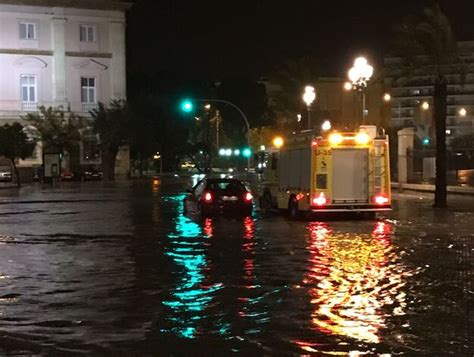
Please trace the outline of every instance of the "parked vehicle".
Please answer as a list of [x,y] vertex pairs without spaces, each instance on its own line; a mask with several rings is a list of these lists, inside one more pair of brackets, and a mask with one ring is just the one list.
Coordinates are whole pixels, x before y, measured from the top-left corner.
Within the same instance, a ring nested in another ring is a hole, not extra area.
[[65,169],[64,168],[61,172],[61,173],[60,177],[62,181],[69,181],[73,180],[75,176],[73,172],[69,170]]
[[12,180],[12,170],[11,166],[0,166],[0,182],[11,182]]
[[251,193],[241,181],[236,179],[220,178],[204,178],[195,185],[192,189],[188,191],[188,195],[184,200],[184,207],[185,213],[195,214],[199,215],[203,218],[224,214],[231,214],[243,216],[247,216],[251,215],[253,208],[253,197]]
[[103,175],[102,171],[101,171],[95,167],[93,167],[83,172],[83,178],[85,181],[92,180],[101,180]]

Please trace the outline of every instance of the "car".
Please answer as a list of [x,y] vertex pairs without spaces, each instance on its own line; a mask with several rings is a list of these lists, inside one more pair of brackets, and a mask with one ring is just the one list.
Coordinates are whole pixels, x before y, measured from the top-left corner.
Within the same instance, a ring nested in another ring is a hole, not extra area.
[[12,180],[12,171],[10,166],[0,166],[0,182],[11,182]]
[[85,171],[84,172],[83,176],[84,180],[101,180],[102,178],[103,173],[97,169],[96,168],[92,168]]
[[69,170],[64,169],[63,171],[62,169],[61,175],[60,177],[62,181],[69,181],[74,179],[74,173]]
[[185,214],[194,214],[203,218],[212,217],[221,214],[234,214],[244,216],[251,216],[253,209],[253,198],[252,194],[240,180],[228,178],[205,178],[200,181],[190,190],[188,190],[188,194],[184,201],[184,208]]

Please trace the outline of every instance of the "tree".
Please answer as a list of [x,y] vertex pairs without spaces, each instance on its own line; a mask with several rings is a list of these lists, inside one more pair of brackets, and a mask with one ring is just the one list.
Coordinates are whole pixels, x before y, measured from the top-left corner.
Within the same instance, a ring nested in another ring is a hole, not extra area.
[[420,17],[411,16],[404,19],[403,24],[396,29],[395,46],[396,53],[405,59],[410,76],[417,75],[429,76],[433,84],[434,118],[436,138],[436,170],[434,207],[442,208],[447,207],[447,193],[446,138],[447,90],[447,76],[452,75],[462,76],[462,64],[458,55],[457,44],[453,30],[448,19],[437,4],[424,9]]
[[16,159],[24,159],[31,156],[36,146],[36,142],[27,136],[22,125],[18,123],[11,124],[6,124],[0,127],[0,154],[11,160],[14,170],[15,176],[17,179],[17,185],[20,186],[21,182],[16,165]]
[[101,151],[103,178],[106,180],[114,180],[115,176],[115,165],[116,157],[120,147],[130,143],[131,139],[131,130],[133,121],[133,117],[126,102],[119,100],[114,100],[107,108],[103,103],[99,103],[98,108],[91,111],[94,131],[99,135]]
[[82,118],[69,111],[65,111],[60,108],[45,107],[41,106],[38,113],[28,113],[23,119],[36,128],[39,138],[43,144],[44,151],[64,153],[65,151],[70,152],[76,147],[81,138],[79,129],[84,126]]
[[302,100],[302,94],[304,87],[311,84],[315,85],[320,75],[320,70],[321,66],[318,60],[311,56],[307,56],[293,60],[289,60],[281,65],[276,67],[269,75],[269,83],[271,87],[268,94],[270,98],[269,103],[269,108],[276,118],[279,128],[288,131],[292,131],[297,128],[297,123],[296,119],[298,113],[306,113],[306,107]]

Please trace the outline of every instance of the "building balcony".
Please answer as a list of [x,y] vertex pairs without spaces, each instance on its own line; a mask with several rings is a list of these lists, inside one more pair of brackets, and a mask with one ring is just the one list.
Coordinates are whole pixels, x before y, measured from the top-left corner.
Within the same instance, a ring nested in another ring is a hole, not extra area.
[[38,111],[38,107],[39,107],[37,102],[21,102],[21,110],[27,112],[34,112]]
[[98,109],[98,103],[88,103],[82,102],[81,105],[81,111],[84,113],[88,113],[93,110]]

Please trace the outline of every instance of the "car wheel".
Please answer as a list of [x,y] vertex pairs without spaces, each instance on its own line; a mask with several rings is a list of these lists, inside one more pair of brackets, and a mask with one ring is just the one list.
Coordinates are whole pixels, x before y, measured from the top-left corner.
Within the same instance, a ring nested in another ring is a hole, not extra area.
[[208,209],[205,207],[203,207],[201,203],[198,206],[198,212],[201,219],[205,219],[210,217],[210,213]]
[[290,199],[288,206],[288,215],[290,220],[294,220],[298,219],[299,215],[298,203],[294,197]]

